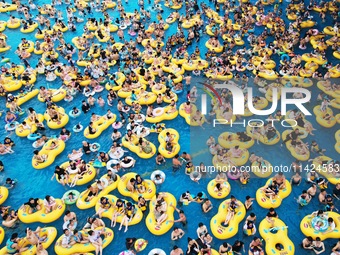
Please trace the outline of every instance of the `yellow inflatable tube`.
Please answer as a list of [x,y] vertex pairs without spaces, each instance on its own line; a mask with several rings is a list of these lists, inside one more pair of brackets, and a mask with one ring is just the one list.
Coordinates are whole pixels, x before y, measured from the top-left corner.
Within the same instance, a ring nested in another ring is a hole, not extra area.
[[236,209],[234,215],[229,222],[229,226],[227,227],[223,226],[222,224],[225,220],[228,212],[227,211],[227,207],[226,203],[231,201],[229,199],[222,201],[219,207],[218,212],[211,220],[210,223],[210,227],[213,235],[217,238],[221,240],[229,239],[230,238],[236,235],[238,231],[239,224],[244,218],[246,214],[246,210],[243,204],[239,201],[238,200],[239,205]]
[[[64,99],[66,95],[66,91],[67,90],[59,88],[61,89],[49,89],[51,90],[48,90],[52,92],[52,96],[51,98],[52,102],[58,102]],[[44,99],[39,95],[38,94],[38,99],[40,102],[44,102]]]
[[[63,240],[64,235],[61,235],[56,242],[54,249],[55,253],[58,255],[70,255],[78,253],[83,253],[81,254],[87,253],[93,251],[95,251],[95,247],[92,244],[88,243],[84,244],[78,243],[69,248],[65,248],[61,246],[62,238]],[[111,243],[114,237],[114,233],[111,229],[107,228],[104,228],[105,236],[105,237],[102,242],[102,247],[105,248]],[[86,234],[88,233],[83,230],[79,232],[83,235],[88,235]],[[99,228],[95,230],[99,230],[102,228]]]
[[[16,101],[15,101],[18,106],[19,106],[31,99],[37,95],[38,95],[39,91],[38,89],[36,89],[32,90],[32,91],[18,97]],[[7,103],[6,102],[6,107],[8,108],[11,106]]]
[[271,163],[266,160],[263,160],[265,167],[263,165],[260,170],[260,163],[256,161],[251,164],[251,169],[253,173],[257,176],[261,178],[265,178],[269,177],[272,173],[273,165],[272,167]]
[[229,80],[233,78],[233,74],[231,73],[227,75],[214,74],[212,71],[207,71],[206,73],[205,71],[205,76],[209,78],[213,78],[212,79],[225,81]]
[[20,32],[25,33],[30,33],[34,31],[38,26],[38,23],[34,22],[31,26],[30,24],[27,29],[24,29],[23,26],[20,30]]
[[6,82],[3,86],[4,89],[8,92],[12,92],[18,90],[22,87],[22,81],[20,80],[14,80],[10,79],[12,80],[6,81]]
[[340,99],[340,90],[334,90],[336,91],[329,89],[327,89],[325,85],[328,84],[324,81],[321,81],[317,82],[317,87],[321,90],[326,94],[332,97],[333,98]]
[[[106,195],[117,188],[117,185],[120,179],[120,178],[117,174],[117,179],[116,181],[111,183],[112,184],[108,184],[107,176],[105,173],[99,180],[103,181],[107,186],[106,186],[100,191],[98,195],[93,198],[89,201],[86,201],[86,197],[87,198],[90,191],[87,189],[82,192],[81,193],[76,203],[77,207],[80,209],[85,210],[83,209],[88,209],[95,206],[98,201],[100,201],[100,198]],[[95,182],[90,186],[94,186],[93,187],[97,185],[95,180]]]
[[221,53],[223,50],[223,46],[219,45],[218,47],[214,47],[207,41],[205,44],[206,47],[210,50],[214,51],[216,53]]
[[7,27],[11,29],[15,29],[20,27],[21,26],[21,22],[20,19],[16,18],[14,18],[11,22],[11,20],[10,18],[7,22]]
[[[110,208],[105,210],[102,214],[102,217],[105,217],[110,219],[111,220],[114,213],[115,212],[113,206],[111,205],[115,205],[118,199],[116,196],[112,195],[106,195],[102,197],[104,197],[108,198],[110,202],[111,206]],[[128,224],[130,226],[140,223],[143,217],[143,213],[139,207],[135,204],[135,214],[134,216]],[[120,224],[123,219],[124,215],[118,215],[116,221]],[[95,206],[96,213],[98,211],[100,207],[100,200],[98,200]],[[122,199],[125,203],[125,205],[128,201],[124,199]]]
[[89,139],[93,139],[96,138],[105,130],[111,125],[115,122],[116,118],[116,115],[115,115],[110,119],[106,119],[103,117],[102,117],[98,120],[93,123],[93,126],[96,130],[95,134],[90,134],[89,131],[89,127],[86,127],[84,131],[84,136]]
[[[0,228],[0,243],[1,245],[3,241],[5,236],[5,232],[3,228],[1,226]],[[1,249],[0,252],[1,254]]]
[[152,92],[146,92],[146,94],[142,95],[137,95],[137,99],[138,98],[136,101],[132,101],[131,95],[125,99],[126,104],[130,105],[131,106],[133,102],[137,102],[141,105],[150,105],[157,101],[157,95]]
[[[310,157],[310,153],[309,149],[305,154],[298,154],[295,150],[293,146],[291,144],[291,140],[290,140],[286,142],[286,146],[287,148],[290,152],[293,157],[301,161],[307,161]],[[282,134],[282,139],[285,140],[287,136],[292,130],[285,130]]]
[[142,138],[143,140],[144,141],[149,143],[149,145],[151,148],[152,149],[150,153],[145,153],[145,152],[141,150],[140,146],[138,145],[139,139],[134,134],[132,141],[130,142],[125,139],[125,136],[122,140],[122,145],[127,148],[131,151],[138,155],[141,158],[148,159],[154,156],[157,150],[154,144],[148,141],[144,138]]
[[124,91],[123,89],[119,89],[118,92],[118,96],[121,98],[126,98],[130,96],[131,96],[132,92],[133,89],[137,95],[138,94],[139,94],[142,87],[145,91],[146,87],[146,85],[145,84],[141,84],[138,88],[135,88],[128,91]]
[[154,212],[156,205],[156,196],[154,196],[150,202],[150,208],[149,213],[146,218],[145,221],[147,227],[149,231],[153,234],[158,236],[166,233],[172,228],[174,219],[174,210],[175,210],[172,206],[176,207],[177,204],[176,199],[171,193],[165,192],[166,193],[161,193],[164,197],[164,199],[167,205],[166,215],[168,216],[165,222],[161,223],[161,225],[157,227],[157,223],[156,220],[154,216]]
[[[316,120],[318,123],[319,124],[324,127],[329,128],[333,127],[336,123],[336,120],[333,114],[333,111],[328,107],[327,107],[325,112],[323,112],[321,111],[321,107],[322,106],[318,105],[313,108],[313,111],[316,116]],[[324,119],[324,118],[327,113],[330,117],[330,119],[328,120]]]
[[61,119],[58,121],[53,121],[49,115],[47,114],[47,110],[44,114],[44,117],[47,122],[48,127],[52,129],[58,129],[63,127],[68,123],[69,119],[69,117],[65,112],[64,108],[60,107],[57,107],[57,112],[61,115]]
[[[328,238],[336,239],[340,238],[340,233],[339,229],[340,223],[340,216],[338,213],[334,212],[324,212],[325,217],[323,218],[317,216],[313,216],[310,214],[305,216],[300,223],[300,228],[302,233],[306,236],[310,236],[314,239],[319,236],[321,240],[330,239]],[[328,225],[327,219],[330,217],[333,218],[336,227],[333,232],[325,233],[328,229],[327,225]],[[321,225],[320,229],[315,228],[316,225]],[[325,229],[322,227],[325,226]]]
[[272,207],[273,208],[278,208],[281,204],[283,199],[289,196],[292,190],[292,188],[290,183],[287,179],[285,182],[285,188],[281,190],[280,189],[278,193],[274,198],[273,196],[272,202],[271,202],[270,198],[266,196],[265,191],[264,193],[263,188],[268,187],[272,181],[272,178],[270,178],[263,187],[259,188],[256,193],[256,200],[259,205],[263,208],[268,209]]
[[[34,133],[37,129],[36,124],[33,122],[28,118],[27,118],[23,121],[25,121],[27,125],[31,126],[31,129],[24,129],[22,125],[20,124],[16,127],[15,131],[17,136],[20,137],[26,137],[30,134]],[[42,114],[37,114],[37,119],[40,121],[38,122],[43,122],[44,118]]]
[[[85,184],[93,180],[96,176],[96,169],[92,166],[94,165],[87,164],[88,172],[83,175],[82,178],[77,180],[75,184],[76,186],[80,186]],[[75,177],[77,173],[69,173],[69,183],[72,183],[73,178]],[[60,165],[61,168],[66,169],[69,167],[69,161],[67,161]],[[60,184],[60,181],[57,177],[57,180]]]
[[[286,255],[294,255],[295,253],[295,247],[293,242],[289,239],[288,234],[288,227],[282,220],[275,218],[274,221],[274,227],[272,227],[270,223],[265,219],[262,220],[259,226],[259,232],[261,236],[265,241],[265,246],[266,254],[269,255],[285,254]],[[281,244],[283,248],[279,250],[274,247],[278,244]],[[274,228],[276,231],[274,232],[269,231]]]
[[[38,163],[37,160],[36,161],[33,156],[32,160],[32,167],[39,170],[45,168],[53,163],[57,155],[59,155],[65,148],[65,143],[63,140],[59,139],[51,139],[47,141],[39,152],[40,157],[41,156],[43,155],[47,156],[47,157],[43,163]],[[46,149],[50,146],[52,142],[55,142],[57,145],[56,149],[50,150]]]
[[[179,108],[179,112],[180,116],[182,116],[185,120],[188,125],[192,124],[191,123],[191,113],[187,113],[185,110],[185,105],[186,103],[185,102],[181,104]],[[195,105],[191,104],[190,103],[191,108],[191,112],[195,112],[197,108],[196,107]]]
[[340,128],[335,134],[336,143],[334,147],[336,151],[340,154]]
[[0,186],[0,205],[4,203],[8,197],[9,193],[8,189],[5,187],[4,186]]
[[39,199],[39,202],[38,202],[41,207],[42,208],[38,211],[34,212],[30,214],[28,212],[28,207],[30,207],[26,205],[22,205],[18,211],[18,216],[21,222],[26,223],[40,222],[43,223],[50,223],[55,221],[60,218],[63,214],[65,210],[66,206],[65,205],[61,199],[55,199],[55,200],[57,204],[58,205],[56,209],[51,212],[47,214],[45,212],[45,208],[44,203],[42,199]]
[[121,178],[118,183],[118,192],[122,195],[127,197],[131,197],[134,201],[138,201],[139,196],[143,196],[145,200],[151,200],[152,198],[156,193],[156,187],[154,183],[150,180],[146,179],[144,179],[143,185],[145,186],[145,190],[147,190],[143,193],[139,193],[136,191],[132,193],[126,189],[127,182],[132,178],[136,178],[135,177],[138,173],[130,172],[121,177]]
[[237,166],[240,166],[245,165],[249,158],[249,151],[245,148],[241,146],[238,148],[241,149],[243,151],[241,155],[238,157],[232,156],[231,152],[229,150],[226,154],[226,156],[230,158],[233,163]]
[[329,157],[325,156],[319,156],[315,158],[314,159],[312,163],[313,163],[314,170],[316,171],[323,176],[326,177],[329,182],[335,185],[338,183],[340,183],[340,178],[335,176],[336,172],[335,165],[333,169],[329,168],[328,170],[326,167],[329,162],[333,160]]
[[[42,245],[44,249],[46,249],[52,244],[55,239],[57,235],[57,229],[53,227],[45,227],[40,229],[40,231],[38,235],[40,238],[45,238],[44,242],[41,242]],[[28,247],[28,249],[20,253],[22,255],[29,255],[36,254],[37,250],[36,249],[36,245],[31,245],[31,243],[24,237],[19,243],[20,247]],[[0,251],[0,255],[3,255],[8,254],[7,248],[5,245]]]
[[232,132],[223,132],[225,133],[221,133],[218,138],[218,142],[222,147],[230,149],[231,148],[237,146],[241,146],[244,148],[248,149],[254,145],[254,141],[253,139],[249,141],[245,142],[240,141],[237,134]]
[[246,131],[247,135],[255,139],[257,139],[262,143],[266,145],[272,145],[276,144],[280,141],[281,137],[280,133],[277,129],[276,131],[276,135],[270,139],[265,135],[259,134],[260,133],[253,134],[252,131],[254,125],[254,127],[256,126],[260,127],[261,131],[263,131],[263,127],[261,127],[262,123],[260,122],[253,122],[252,121],[252,126],[249,126],[246,127]]
[[[180,137],[178,132],[174,129],[170,128],[167,128],[160,132],[158,136],[158,140],[160,143],[158,150],[161,155],[166,158],[172,158],[179,153],[181,147],[180,146],[179,142],[178,142]],[[168,133],[168,131],[173,139],[172,145],[173,143],[173,148],[171,152],[167,151],[166,148],[166,133]]]
[[163,121],[164,120],[170,120],[175,119],[178,115],[178,110],[175,111],[170,113],[168,112],[171,108],[171,106],[167,106],[163,108],[163,113],[161,115],[153,117],[146,117],[146,121],[150,123],[158,123]]
[[222,199],[228,196],[230,192],[231,188],[229,183],[226,181],[220,184],[223,186],[223,187],[221,191],[216,191],[215,188],[217,183],[215,179],[214,179],[210,181],[207,186],[207,190],[210,196],[216,199]]

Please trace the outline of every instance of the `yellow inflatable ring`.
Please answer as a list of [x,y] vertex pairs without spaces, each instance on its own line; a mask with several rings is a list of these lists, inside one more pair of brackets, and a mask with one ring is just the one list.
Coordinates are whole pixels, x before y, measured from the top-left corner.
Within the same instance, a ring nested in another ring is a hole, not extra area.
[[121,195],[125,196],[130,197],[135,201],[137,202],[139,197],[139,196],[143,196],[145,200],[151,200],[152,198],[156,193],[156,187],[154,183],[150,180],[144,179],[143,181],[144,187],[145,185],[146,192],[140,194],[136,191],[132,193],[126,189],[127,182],[132,178],[136,178],[134,177],[138,174],[136,173],[130,172],[121,177],[121,178],[118,183],[118,191]]
[[289,196],[292,190],[292,188],[290,183],[287,179],[285,182],[285,188],[281,190],[282,189],[279,190],[277,195],[273,198],[273,203],[271,203],[270,198],[266,196],[265,191],[264,193],[263,188],[265,188],[269,186],[272,181],[272,178],[270,178],[263,187],[259,188],[256,193],[256,200],[259,205],[263,208],[267,209],[272,208],[276,208],[280,206],[282,202],[283,199]]
[[158,236],[166,233],[172,228],[174,219],[174,210],[175,210],[172,206],[176,207],[177,204],[176,199],[173,195],[167,192],[163,193],[161,193],[164,197],[164,201],[165,201],[167,205],[167,209],[166,213],[168,216],[166,220],[159,226],[157,226],[157,224],[156,220],[154,216],[154,212],[156,204],[156,196],[153,197],[150,202],[150,206],[149,213],[146,218],[145,221],[147,227],[149,231],[153,234]]
[[224,222],[228,212],[227,211],[226,203],[230,203],[231,199],[227,199],[222,202],[221,203],[218,210],[218,213],[214,216],[213,217],[210,222],[210,227],[213,235],[217,238],[221,240],[229,239],[237,234],[240,222],[243,220],[246,214],[246,210],[243,204],[239,201],[237,201],[239,205],[236,209],[233,217],[229,222],[229,223],[228,227],[222,225],[223,221]]
[[210,196],[216,199],[222,199],[228,196],[230,192],[231,188],[229,183],[226,181],[220,184],[223,186],[223,187],[221,191],[216,191],[215,188],[217,183],[215,179],[214,179],[210,181],[207,186],[207,190]]

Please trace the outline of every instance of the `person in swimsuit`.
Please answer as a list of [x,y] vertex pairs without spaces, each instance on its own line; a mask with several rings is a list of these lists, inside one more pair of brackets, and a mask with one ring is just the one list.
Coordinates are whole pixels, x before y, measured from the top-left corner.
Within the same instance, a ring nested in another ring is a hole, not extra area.
[[209,212],[213,207],[213,206],[210,200],[208,199],[204,199],[204,200],[201,207],[202,207],[202,211],[205,213]]
[[182,249],[175,245],[172,250],[171,249],[170,255],[183,255],[184,254]]
[[297,201],[301,206],[305,206],[308,205],[312,198],[312,196],[308,194],[309,193],[305,190],[303,190],[301,195],[298,197]]
[[16,121],[17,117],[15,114],[9,111],[6,112],[5,121],[8,125],[9,124],[15,121]]
[[87,154],[91,153],[90,146],[90,145],[87,141],[83,141],[82,144],[83,151]]
[[147,203],[143,196],[139,196],[138,198],[138,202],[137,206],[141,209],[143,213],[146,211],[147,207]]
[[85,200],[86,202],[90,202],[93,198],[98,196],[99,192],[99,189],[96,182],[94,185],[88,185],[87,190],[88,190],[88,194]]
[[198,255],[200,252],[198,243],[194,240],[189,237],[188,238],[188,244],[186,254],[189,255]]
[[89,239],[90,243],[95,247],[95,251],[96,255],[102,255],[103,247],[103,241],[101,237],[101,235],[105,235],[105,228],[103,228],[96,230],[92,230],[88,231]]
[[250,244],[249,249],[249,255],[264,255],[264,252],[262,248],[262,243],[260,239],[261,238],[256,237],[255,236],[253,240]]
[[331,255],[340,255],[340,239],[339,239],[335,246],[332,248],[332,252]]
[[46,195],[44,200],[45,214],[50,213],[56,209],[58,205],[55,200],[54,197],[50,196],[51,195]]
[[127,232],[129,223],[133,218],[135,214],[135,207],[132,203],[128,202],[127,201],[125,209],[125,213],[120,225],[119,230],[121,230],[122,226],[125,225],[125,228],[124,233]]
[[222,245],[220,245],[219,250],[219,254],[222,255],[229,255],[230,253],[231,251],[232,253],[232,247],[229,243],[225,242],[224,241]]
[[239,255],[243,254],[241,253],[243,249],[243,252],[245,252],[244,243],[242,241],[236,240],[232,246],[232,252],[233,252],[238,255]]
[[174,228],[171,234],[171,240],[173,240],[173,241],[181,239],[184,236],[185,232],[183,230],[177,227],[174,227]]
[[227,210],[227,214],[225,220],[223,224],[224,226],[228,227],[229,225],[230,220],[232,220],[235,214],[236,210],[239,206],[239,202],[237,200],[234,196],[231,196],[230,201],[227,201],[226,204]]
[[299,186],[301,183],[302,178],[300,174],[300,172],[297,172],[291,177],[290,184]]
[[309,237],[304,238],[301,244],[302,248],[308,250],[312,250],[313,248],[313,238],[311,236],[307,236]]
[[110,201],[107,197],[101,197],[100,200],[100,207],[97,211],[96,213],[100,219],[101,217],[102,219],[102,213],[108,210],[112,205]]
[[272,229],[274,227],[275,219],[275,218],[279,218],[277,213],[276,212],[274,208],[270,208],[268,213],[267,214],[265,219],[270,223]]
[[313,241],[313,245],[312,249],[317,255],[323,253],[325,250],[325,246],[323,242],[321,241],[320,237],[316,237],[316,239],[317,240]]
[[140,193],[144,193],[146,191],[146,187],[145,186],[144,181],[141,177],[140,175],[136,175],[135,178],[136,182],[135,183],[135,190],[136,190]]
[[28,202],[23,204],[25,205],[23,206],[27,206],[28,207],[28,211],[26,211],[30,214],[31,214],[36,211],[39,211],[41,209],[41,205],[39,203],[39,199],[37,198],[33,199],[35,198],[30,198]]
[[149,141],[145,140],[144,141],[141,137],[139,141],[140,153],[144,152],[144,153],[148,154],[152,153],[152,148]]
[[37,245],[38,243],[42,243],[46,241],[47,237],[47,233],[41,236],[40,237],[41,229],[40,227],[36,227],[38,228],[34,231],[29,228],[26,229],[26,240],[32,245]]
[[111,227],[115,227],[117,218],[119,216],[123,216],[125,212],[125,202],[123,200],[119,199],[115,202],[117,203],[113,206],[114,208],[114,210],[111,221]]
[[19,244],[22,239],[18,237],[18,235],[17,233],[13,233],[9,239],[7,240],[6,245],[6,250],[7,254],[20,254],[20,253],[25,251],[28,250],[29,247],[23,247],[19,246]]
[[187,223],[187,220],[183,210],[181,210],[175,207],[174,205],[170,204],[170,206],[174,208],[177,212],[179,215],[179,219],[173,221],[174,223],[177,222],[181,222],[184,227]]

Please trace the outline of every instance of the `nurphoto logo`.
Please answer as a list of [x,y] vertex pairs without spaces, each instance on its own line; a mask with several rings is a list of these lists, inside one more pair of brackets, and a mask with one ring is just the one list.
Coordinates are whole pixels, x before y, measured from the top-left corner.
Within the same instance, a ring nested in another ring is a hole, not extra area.
[[[282,115],[286,115],[287,109],[287,105],[295,105],[304,115],[309,116],[313,115],[302,105],[308,102],[311,98],[311,92],[304,88],[281,88],[281,109]],[[213,89],[228,89],[232,93],[233,111],[233,115],[244,115],[245,109],[245,98],[242,89],[241,89],[234,85],[228,84],[216,84]],[[251,87],[247,87],[247,93],[248,97],[247,104],[249,111],[255,115],[263,116],[267,116],[275,112],[277,108],[278,104],[278,88],[272,88],[272,105],[270,109],[262,110],[258,110],[254,108],[252,100],[253,96],[253,90]],[[201,104],[202,114],[207,115],[207,98],[206,94],[201,94]],[[300,93],[306,96],[303,98],[288,98],[287,94]],[[220,96],[216,93],[215,95],[220,102],[221,100]]]

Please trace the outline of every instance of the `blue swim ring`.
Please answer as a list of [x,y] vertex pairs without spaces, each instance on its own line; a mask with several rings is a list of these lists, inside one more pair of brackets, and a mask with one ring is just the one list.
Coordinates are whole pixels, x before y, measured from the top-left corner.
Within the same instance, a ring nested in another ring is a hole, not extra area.
[[75,118],[79,116],[80,116],[81,112],[79,109],[79,111],[76,115],[75,113],[74,115],[73,110],[70,110],[69,112],[69,116],[73,117],[71,118]]
[[175,90],[173,86],[171,90],[171,91],[177,94],[179,94],[183,92],[183,90]]
[[16,121],[9,123],[5,125],[5,129],[8,131],[12,131],[16,129],[17,125],[21,124],[20,123]]
[[100,148],[101,147],[99,143],[92,143],[90,146],[90,151],[93,152],[97,152]]
[[324,232],[328,229],[329,225],[328,220],[326,218],[322,217],[319,217],[317,216],[313,218],[311,222],[313,228],[318,231],[323,232]]
[[29,134],[27,137],[28,140],[34,141],[40,138],[41,138],[42,135],[38,133],[32,133],[34,134]]
[[281,58],[282,61],[290,61],[290,57],[286,54],[282,54],[280,58]]
[[78,124],[73,127],[73,131],[77,133],[82,131],[83,130],[83,126],[79,124],[79,128],[77,128]]

